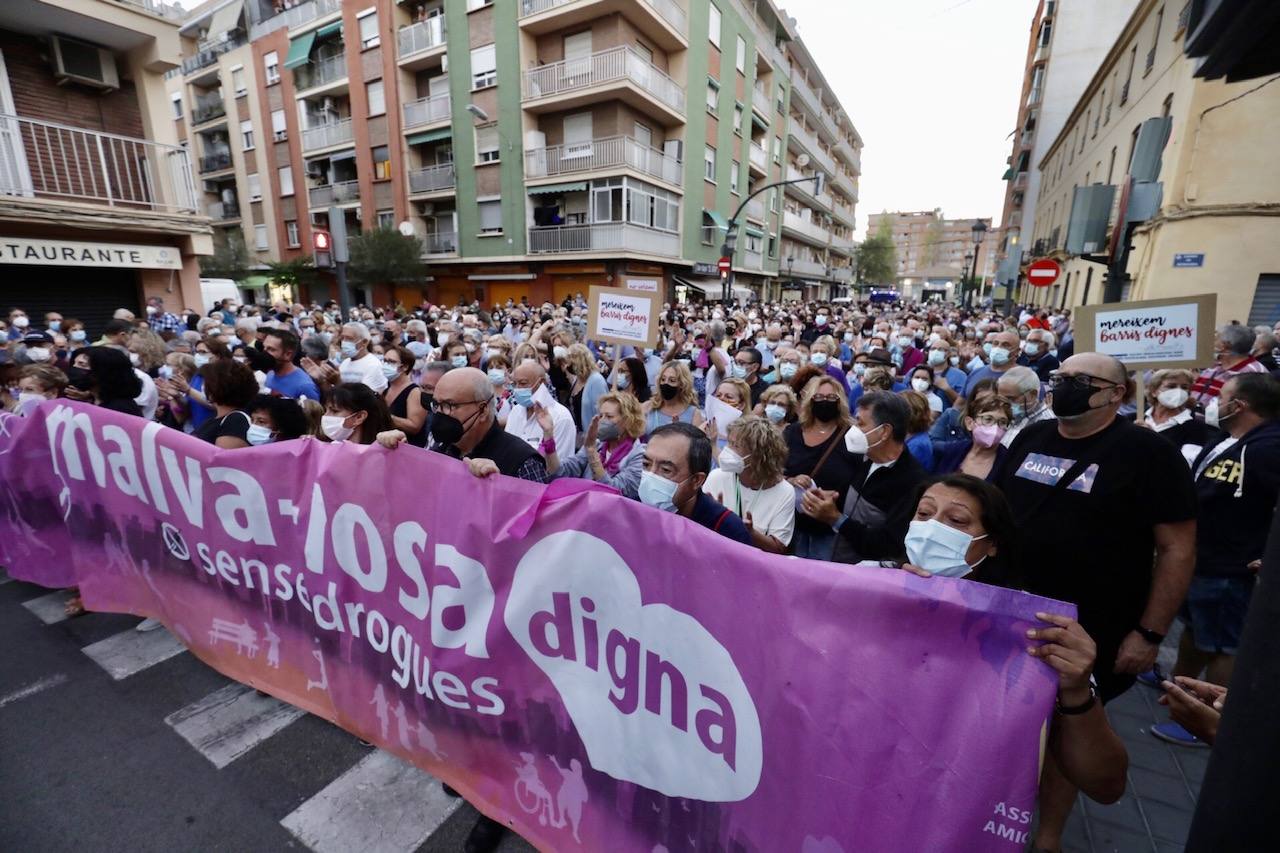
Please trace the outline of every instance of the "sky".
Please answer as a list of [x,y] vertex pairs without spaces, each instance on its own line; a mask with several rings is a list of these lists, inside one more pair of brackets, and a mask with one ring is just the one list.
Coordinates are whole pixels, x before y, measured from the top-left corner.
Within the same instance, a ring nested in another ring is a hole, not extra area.
[[941,210],[947,218],[991,217],[999,226],[1005,186],[1001,180],[1010,151],[1035,0],[775,0],[796,21],[798,32],[864,141],[856,218],[858,239],[864,237],[868,215],[887,210]]

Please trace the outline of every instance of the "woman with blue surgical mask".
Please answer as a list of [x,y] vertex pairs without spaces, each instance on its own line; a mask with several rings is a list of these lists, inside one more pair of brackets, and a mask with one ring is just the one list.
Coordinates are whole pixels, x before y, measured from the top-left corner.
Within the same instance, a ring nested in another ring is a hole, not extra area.
[[383,348],[381,369],[388,383],[387,389],[383,392],[383,398],[388,408],[394,428],[405,432],[408,443],[418,447],[425,447],[427,437],[426,426],[428,411],[422,390],[413,380],[412,371],[415,360],[412,352],[404,346],[387,346]]
[[512,397],[511,363],[508,357],[500,351],[490,351],[494,354],[488,355],[486,374],[492,387],[496,405],[496,415],[499,424],[504,430],[514,404]]
[[256,446],[300,438],[310,433],[307,415],[298,400],[261,394],[250,406],[251,423],[245,438],[251,446]]

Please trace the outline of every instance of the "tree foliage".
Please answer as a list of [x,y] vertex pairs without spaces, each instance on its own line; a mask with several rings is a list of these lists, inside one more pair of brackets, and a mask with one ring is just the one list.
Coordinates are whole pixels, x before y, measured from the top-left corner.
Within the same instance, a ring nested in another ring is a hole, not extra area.
[[312,257],[306,256],[301,256],[295,259],[287,261],[273,262],[268,264],[268,275],[276,284],[296,287],[313,284],[317,279],[317,272],[314,266]]
[[365,286],[383,283],[410,282],[422,276],[423,264],[421,257],[423,246],[422,241],[416,237],[406,237],[394,228],[378,228],[361,233],[350,240],[350,259],[347,270],[349,280],[355,284]]
[[238,229],[227,229],[221,232],[222,236],[215,236],[213,255],[199,257],[199,264],[202,276],[208,278],[225,278],[243,282],[251,273],[250,266],[251,261],[248,250],[241,233]]
[[896,279],[897,262],[896,255],[896,248],[893,242],[889,222],[885,218],[875,234],[869,235],[857,249],[857,264],[859,281],[874,284],[892,284]]

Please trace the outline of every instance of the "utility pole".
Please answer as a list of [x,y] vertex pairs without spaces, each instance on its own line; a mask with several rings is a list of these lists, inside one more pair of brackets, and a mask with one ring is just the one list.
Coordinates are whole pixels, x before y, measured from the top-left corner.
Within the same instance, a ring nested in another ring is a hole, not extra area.
[[346,272],[349,259],[349,247],[344,212],[335,205],[328,209],[329,228],[332,239],[331,250],[335,271],[340,309],[345,320],[350,320],[351,301]]

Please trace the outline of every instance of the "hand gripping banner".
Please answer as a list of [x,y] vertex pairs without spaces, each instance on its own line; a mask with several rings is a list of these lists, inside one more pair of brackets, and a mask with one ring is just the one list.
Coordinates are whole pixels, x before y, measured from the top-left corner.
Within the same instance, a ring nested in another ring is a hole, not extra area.
[[84,405],[50,401],[26,418],[0,415],[0,562],[15,577],[52,587],[79,585],[87,608],[159,617],[203,662],[334,723],[428,771],[544,850],[677,851],[1016,851],[1025,845],[1036,791],[1042,736],[1057,688],[1051,669],[1026,655],[1024,635],[1038,610],[1075,615],[1068,605],[981,584],[764,554],[580,480],[545,487],[504,477],[475,480],[458,462],[430,452],[303,440],[229,452],[153,423]]

